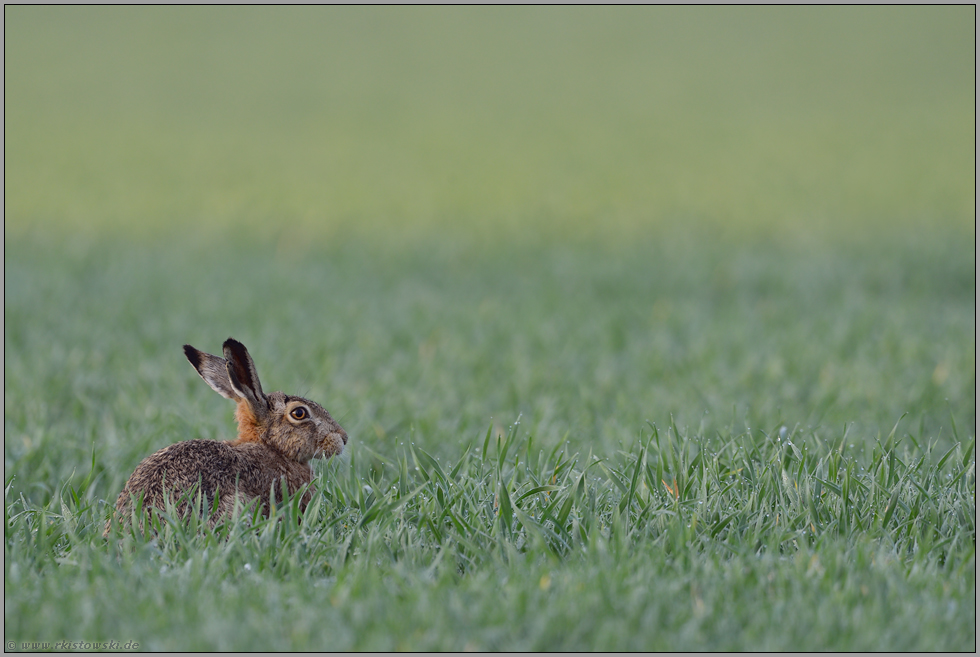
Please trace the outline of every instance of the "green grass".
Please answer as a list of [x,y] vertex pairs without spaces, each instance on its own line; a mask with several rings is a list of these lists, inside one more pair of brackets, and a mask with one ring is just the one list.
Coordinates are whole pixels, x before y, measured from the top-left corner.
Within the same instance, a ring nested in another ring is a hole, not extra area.
[[[973,8],[594,9],[149,8],[5,8],[4,504],[5,641],[139,641],[141,649],[676,650],[975,650],[976,387]],[[166,526],[157,537],[100,533],[111,504],[139,459],[176,440],[233,437],[232,406],[203,384],[180,353],[184,342],[213,353],[229,335],[250,347],[265,388],[305,395],[325,405],[353,437],[346,457],[316,465],[318,495],[301,522],[289,504],[258,525]]]
[[[538,450],[515,423],[504,438],[488,433],[455,461],[440,462],[412,443],[383,456],[365,447],[354,454],[349,470],[331,468],[323,489],[301,520],[295,503],[258,524],[227,523],[212,531],[201,524],[165,526],[152,542],[131,530],[105,543],[99,536],[105,509],[91,496],[90,481],[67,486],[56,514],[16,501],[7,510],[8,624],[33,637],[139,637],[147,649],[203,649],[476,650],[833,649],[869,650],[966,649],[975,636],[975,439],[942,454],[889,433],[865,458],[849,456],[846,437],[821,438],[782,429],[763,441],[749,431],[708,440],[685,435],[672,426],[643,433],[631,448],[606,458],[572,452],[564,446]],[[86,600],[85,606],[63,604],[66,599]]]
[[369,9],[347,8],[141,8],[5,8],[5,202],[7,231],[19,233],[35,222],[54,222],[77,229],[154,230],[159,223],[198,228],[202,223],[279,236],[287,225],[323,234],[466,226],[467,232],[557,225],[558,235],[603,223],[629,232],[696,219],[768,232],[819,226],[897,225],[941,221],[973,229],[974,9],[965,7],[785,8],[765,12],[742,8],[583,8]]

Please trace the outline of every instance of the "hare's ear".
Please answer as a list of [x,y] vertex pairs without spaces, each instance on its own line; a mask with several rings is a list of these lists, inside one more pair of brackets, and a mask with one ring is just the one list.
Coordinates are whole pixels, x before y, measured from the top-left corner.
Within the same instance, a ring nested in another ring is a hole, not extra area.
[[244,345],[234,339],[230,338],[223,343],[223,352],[227,363],[226,367],[227,375],[232,387],[237,395],[246,400],[256,417],[262,419],[268,412],[268,401],[262,390],[254,363]]
[[184,352],[186,357],[204,381],[214,390],[228,399],[237,400],[241,398],[232,385],[228,375],[227,362],[224,358],[219,357],[202,352],[189,345],[184,345]]

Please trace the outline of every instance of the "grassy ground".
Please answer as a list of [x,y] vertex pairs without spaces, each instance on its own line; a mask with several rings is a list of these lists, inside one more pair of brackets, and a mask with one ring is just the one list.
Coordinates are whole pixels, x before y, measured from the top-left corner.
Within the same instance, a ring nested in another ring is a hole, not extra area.
[[[974,88],[973,7],[849,9],[352,9],[98,9],[5,8],[5,207],[4,294],[5,642],[137,641],[143,649],[968,650],[975,649],[975,367]],[[232,437],[232,406],[204,386],[180,353],[183,342],[213,353],[230,334],[250,347],[265,386],[323,402],[353,437],[347,457],[316,466],[319,492],[301,524],[290,506],[257,527],[232,522],[211,531],[169,526],[153,540],[126,532],[100,538],[108,507],[141,457],[180,439]]]

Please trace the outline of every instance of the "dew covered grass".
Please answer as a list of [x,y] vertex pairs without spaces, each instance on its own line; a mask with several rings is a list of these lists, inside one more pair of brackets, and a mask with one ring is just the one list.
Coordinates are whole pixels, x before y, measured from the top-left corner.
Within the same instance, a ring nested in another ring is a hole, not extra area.
[[[114,640],[161,650],[975,650],[976,468],[974,8],[236,8],[5,7],[4,502],[5,641]],[[249,346],[265,389],[307,396],[323,404],[352,436],[345,456],[315,465],[315,500],[303,516],[288,502],[267,519],[165,525],[149,535],[118,528],[104,541],[102,526],[123,483],[142,457],[178,440],[233,438],[232,405],[208,389],[181,355],[184,342],[214,354],[229,335]]]

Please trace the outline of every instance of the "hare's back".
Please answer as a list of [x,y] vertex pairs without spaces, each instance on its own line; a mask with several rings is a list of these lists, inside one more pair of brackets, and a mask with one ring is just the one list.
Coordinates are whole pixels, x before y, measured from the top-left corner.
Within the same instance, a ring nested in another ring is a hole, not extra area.
[[217,489],[233,488],[242,470],[250,470],[249,458],[228,443],[210,440],[193,440],[173,444],[160,450],[143,460],[132,474],[126,487],[130,493],[143,492],[146,499],[155,504],[162,501],[164,489],[170,493],[181,494],[200,484],[200,489],[210,500]]

